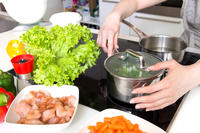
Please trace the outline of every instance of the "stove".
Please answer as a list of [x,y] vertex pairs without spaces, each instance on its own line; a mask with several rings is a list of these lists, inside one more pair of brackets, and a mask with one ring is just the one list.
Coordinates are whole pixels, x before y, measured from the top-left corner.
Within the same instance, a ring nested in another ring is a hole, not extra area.
[[[102,51],[101,50],[101,54],[98,59],[96,65],[92,68],[87,70],[84,74],[80,75],[80,77],[75,80],[75,85],[77,85],[80,89],[80,103],[95,109],[101,111],[108,108],[113,108],[125,111],[126,112],[131,113],[149,121],[153,123],[158,126],[164,130],[166,130],[176,111],[183,98],[182,96],[176,103],[175,103],[161,110],[155,111],[151,111],[147,112],[144,110],[136,110],[133,104],[130,104],[124,103],[110,96],[108,92],[107,91],[107,85],[106,72],[104,68],[104,60],[106,59],[107,55]],[[137,51],[141,50],[137,42],[127,41],[128,40],[119,39],[118,41],[119,47],[119,51],[124,51],[129,48]],[[189,65],[194,63],[198,60],[200,59],[200,54],[190,53],[191,52],[186,52],[183,61],[179,64],[185,65]],[[94,35],[94,39],[96,39],[96,35]]]
[[[104,60],[105,60],[107,56],[102,50],[101,53],[97,61],[95,66],[89,69],[83,74],[82,74],[75,80],[74,84],[79,87],[80,98],[79,99],[79,103],[100,111],[101,111],[108,108],[113,108],[125,111],[126,112],[131,113],[140,117],[158,126],[164,130],[166,130],[178,107],[183,97],[182,97],[175,103],[161,110],[155,111],[151,111],[147,112],[143,110],[136,110],[133,104],[129,104],[121,102],[116,99],[115,99],[108,94],[107,89],[107,85],[106,72],[104,69]],[[119,51],[125,51],[125,49],[129,48],[134,50],[139,51],[139,46],[137,42],[133,42],[121,39],[118,40],[119,47]],[[186,52],[183,61],[180,63],[184,65],[189,65],[194,63],[198,60],[200,59],[200,54],[198,54]],[[14,75],[16,75],[15,74],[14,70],[13,70],[8,71]],[[94,35],[94,39],[96,39],[96,35]]]

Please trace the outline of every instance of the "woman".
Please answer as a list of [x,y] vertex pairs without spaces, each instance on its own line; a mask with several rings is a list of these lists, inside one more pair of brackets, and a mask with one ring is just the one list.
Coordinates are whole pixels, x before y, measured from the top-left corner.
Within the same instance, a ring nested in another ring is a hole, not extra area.
[[[200,84],[200,62],[196,62],[195,64],[189,66],[185,66],[181,65],[174,60],[170,60],[165,62],[159,63],[149,67],[150,70],[155,71],[162,69],[168,69],[168,73],[166,77],[162,80],[152,85],[140,88],[134,89],[132,93],[149,93],[150,95],[138,97],[131,99],[130,103],[136,104],[135,108],[137,109],[146,108],[146,111],[158,110],[163,108],[174,103],[182,96],[193,88]],[[111,13],[107,17],[98,34],[97,42],[102,49],[110,56],[113,54],[113,49],[118,49],[117,39],[118,37],[120,26],[120,20],[124,19],[132,14],[136,11],[150,6],[158,4],[166,0],[121,0],[115,7]],[[183,40],[190,46],[200,48],[200,0],[184,0],[181,13],[182,15],[185,30],[182,36]]]

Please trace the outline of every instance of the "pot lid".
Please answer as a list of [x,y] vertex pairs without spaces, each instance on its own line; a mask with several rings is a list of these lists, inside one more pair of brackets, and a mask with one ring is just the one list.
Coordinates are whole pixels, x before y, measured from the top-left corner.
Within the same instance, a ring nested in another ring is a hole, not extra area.
[[[153,77],[160,74],[162,70],[158,71],[147,71],[141,68],[141,61],[138,57],[134,56],[129,53],[125,51],[126,52],[120,52],[110,57],[105,60],[104,65],[105,69],[112,75],[114,76],[118,76],[126,78],[140,78],[144,79]],[[162,61],[161,59],[151,54],[143,52],[136,52],[138,53],[143,57],[144,61],[144,67],[148,67]]]

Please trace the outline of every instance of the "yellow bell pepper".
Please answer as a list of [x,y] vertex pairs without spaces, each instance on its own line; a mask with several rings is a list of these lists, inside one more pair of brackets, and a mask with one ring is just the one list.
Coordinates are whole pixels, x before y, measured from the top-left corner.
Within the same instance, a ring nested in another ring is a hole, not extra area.
[[24,47],[25,45],[21,42],[17,40],[12,40],[8,42],[7,49],[7,54],[12,58],[18,55],[26,54],[26,50],[25,52]]

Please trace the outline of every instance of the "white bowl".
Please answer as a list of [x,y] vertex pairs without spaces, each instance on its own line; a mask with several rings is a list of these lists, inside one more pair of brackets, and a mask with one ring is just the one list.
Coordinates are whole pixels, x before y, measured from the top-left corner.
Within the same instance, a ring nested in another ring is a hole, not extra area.
[[47,9],[47,0],[0,0],[0,2],[3,2],[3,4],[5,7],[7,12],[12,18],[20,23],[25,24],[32,24],[37,22],[41,20],[43,16],[44,16]]
[[[28,133],[33,132],[35,133],[40,132],[46,133],[44,132],[56,132],[68,127],[72,121],[75,115],[77,109],[79,98],[79,90],[76,86],[68,85],[64,85],[59,87],[55,86],[50,87],[42,85],[30,85],[32,86],[25,87],[16,97],[10,107],[6,116],[5,121],[5,122],[8,126],[8,127],[12,128],[13,131],[18,133],[19,132],[21,133],[26,132]],[[72,95],[76,97],[76,102],[74,106],[75,106],[75,111],[70,121],[66,123],[62,124],[54,124],[36,125],[31,125],[21,124],[17,124],[18,119],[19,121],[19,117],[17,114],[14,110],[14,109],[19,102],[23,99],[24,99],[25,95],[29,93],[30,91],[34,91],[32,90],[36,91],[40,90],[44,90],[48,91],[51,95],[53,97],[59,97]]]
[[71,23],[72,24],[80,24],[82,18],[80,14],[75,12],[59,12],[61,13],[56,13],[51,16],[49,20],[52,24],[53,26],[57,25],[62,26],[66,26]]
[[134,125],[135,123],[139,124],[139,128],[143,131],[149,133],[166,133],[165,131],[153,124],[139,117],[125,112],[120,110],[114,109],[107,109],[105,110],[104,110],[100,112],[93,118],[87,122],[85,126],[84,125],[82,129],[81,129],[79,133],[89,133],[89,131],[87,127],[91,125],[96,125],[96,122],[103,122],[105,117],[109,117],[120,116],[122,115],[123,116],[127,119],[130,120]]

